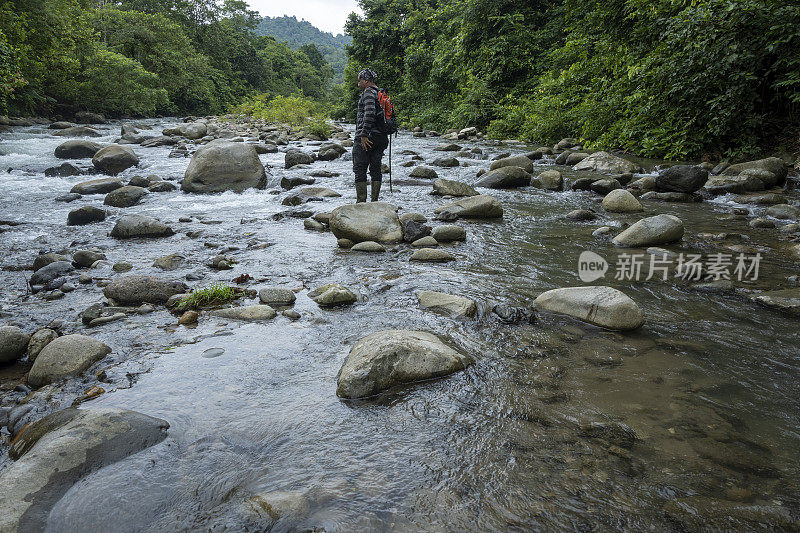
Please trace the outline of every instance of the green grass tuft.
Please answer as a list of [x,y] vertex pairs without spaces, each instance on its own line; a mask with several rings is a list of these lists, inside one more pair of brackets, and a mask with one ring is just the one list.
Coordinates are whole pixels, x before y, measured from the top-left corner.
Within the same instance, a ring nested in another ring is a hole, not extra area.
[[190,309],[196,309],[223,304],[235,299],[235,291],[233,287],[220,282],[216,282],[206,287],[195,289],[177,304],[176,309],[180,311],[184,311]]

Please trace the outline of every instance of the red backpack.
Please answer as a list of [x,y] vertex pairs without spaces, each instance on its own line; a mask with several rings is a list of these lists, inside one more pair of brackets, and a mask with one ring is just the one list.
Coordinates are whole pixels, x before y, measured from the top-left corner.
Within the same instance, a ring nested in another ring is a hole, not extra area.
[[398,131],[398,127],[393,104],[386,90],[381,88],[377,89],[378,101],[382,111],[380,114],[383,119],[379,124],[378,129],[388,135],[396,134]]

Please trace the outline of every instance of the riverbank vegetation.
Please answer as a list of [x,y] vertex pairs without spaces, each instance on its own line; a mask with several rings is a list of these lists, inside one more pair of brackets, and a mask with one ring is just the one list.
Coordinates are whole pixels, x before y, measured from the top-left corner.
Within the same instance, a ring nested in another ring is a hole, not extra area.
[[0,0],[0,114],[25,115],[70,115],[77,111],[93,111],[115,116],[127,115],[144,116],[159,114],[213,114],[225,112],[248,96],[258,93],[268,96],[302,94],[317,101],[329,97],[333,71],[316,48],[310,44],[296,51],[270,37],[256,35],[254,31],[259,19],[242,0],[229,0],[223,3],[212,0]]
[[[769,150],[797,151],[800,115],[800,4],[778,0],[693,0],[596,2],[587,0],[528,1],[496,0],[359,0],[365,16],[351,15],[345,30],[352,36],[346,80],[366,65],[376,69],[408,124],[440,129],[476,126],[499,138],[515,137],[544,144],[569,136],[580,136],[588,147],[618,148],[642,155],[674,159],[723,156],[754,156]],[[348,94],[350,110],[358,93]]]

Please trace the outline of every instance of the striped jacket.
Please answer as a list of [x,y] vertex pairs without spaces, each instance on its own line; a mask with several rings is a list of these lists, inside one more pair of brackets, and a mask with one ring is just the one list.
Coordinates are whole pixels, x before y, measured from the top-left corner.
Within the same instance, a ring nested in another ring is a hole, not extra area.
[[378,93],[376,87],[367,87],[363,92],[358,102],[358,106],[355,137],[357,141],[361,137],[369,137],[371,132],[376,126],[377,117],[376,112],[378,105]]

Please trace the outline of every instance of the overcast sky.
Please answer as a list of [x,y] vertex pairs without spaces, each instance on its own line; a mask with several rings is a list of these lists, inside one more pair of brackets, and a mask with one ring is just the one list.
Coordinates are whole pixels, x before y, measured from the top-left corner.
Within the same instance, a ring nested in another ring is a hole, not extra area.
[[344,24],[349,14],[354,11],[361,13],[355,0],[246,0],[252,9],[259,12],[261,16],[279,17],[284,15],[297,17],[298,21],[304,19],[321,30],[335,34],[344,33]]

